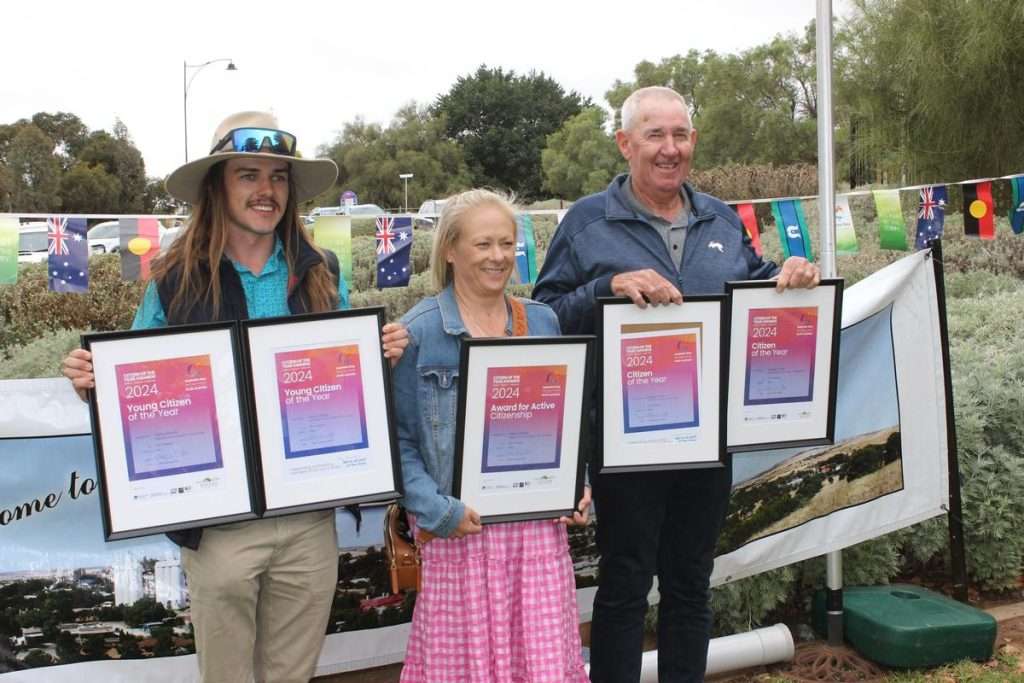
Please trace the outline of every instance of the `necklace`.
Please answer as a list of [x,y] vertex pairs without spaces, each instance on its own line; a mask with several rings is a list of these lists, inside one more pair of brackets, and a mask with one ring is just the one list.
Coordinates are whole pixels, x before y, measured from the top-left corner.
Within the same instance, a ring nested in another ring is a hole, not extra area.
[[501,321],[487,320],[487,325],[481,323],[479,319],[474,315],[468,303],[460,296],[456,289],[455,294],[460,312],[466,322],[471,323],[467,326],[470,330],[471,336],[478,337],[486,337],[505,336],[508,322],[508,313],[506,305],[501,307]]

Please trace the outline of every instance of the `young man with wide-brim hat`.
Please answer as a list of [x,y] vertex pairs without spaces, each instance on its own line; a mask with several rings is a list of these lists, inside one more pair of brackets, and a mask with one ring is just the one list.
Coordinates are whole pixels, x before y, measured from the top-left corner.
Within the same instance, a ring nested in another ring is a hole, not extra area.
[[[194,205],[190,222],[180,237],[153,265],[152,276],[133,322],[133,330],[180,324],[276,316],[348,307],[348,292],[335,255],[313,244],[299,214],[297,205],[334,185],[338,169],[332,160],[298,158],[295,136],[281,129],[271,113],[243,112],[227,117],[214,132],[209,155],[181,166],[167,178],[167,189],[174,197]],[[187,577],[200,671],[205,682],[307,682],[313,674],[327,625],[337,579],[337,548],[333,509],[168,534],[181,548],[181,561]],[[81,396],[95,385],[90,353],[78,348],[64,360],[64,372]],[[401,325],[384,326],[384,355],[397,360],[408,340]]]

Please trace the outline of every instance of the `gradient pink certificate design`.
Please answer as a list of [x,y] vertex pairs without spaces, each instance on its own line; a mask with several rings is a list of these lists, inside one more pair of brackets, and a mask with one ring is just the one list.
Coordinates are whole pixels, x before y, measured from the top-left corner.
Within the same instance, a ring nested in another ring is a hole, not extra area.
[[805,402],[812,400],[817,337],[818,307],[790,307],[786,308],[758,308],[749,310],[747,340],[747,357],[745,381],[744,406],[778,403]]
[[487,376],[487,397],[485,402],[482,473],[503,472],[559,467],[566,384],[567,365],[547,365],[523,367],[490,367]]
[[296,458],[368,447],[367,430],[358,344],[338,346],[275,353],[275,363],[286,459]]
[[699,427],[698,362],[698,340],[696,332],[623,338],[621,342],[621,360],[624,433],[632,433],[695,427]]
[[115,365],[129,479],[133,481],[213,469],[222,467],[222,460],[210,360],[209,355],[202,355]]

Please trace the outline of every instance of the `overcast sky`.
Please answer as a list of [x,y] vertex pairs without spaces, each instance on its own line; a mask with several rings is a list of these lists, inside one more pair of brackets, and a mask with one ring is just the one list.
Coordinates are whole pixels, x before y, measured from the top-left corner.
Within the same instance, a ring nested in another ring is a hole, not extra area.
[[[55,1],[19,0],[4,4],[5,28],[0,44],[0,123],[10,123],[40,111],[76,113],[90,129],[111,129],[116,118],[121,118],[144,157],[149,176],[164,176],[184,161],[183,102],[183,66],[225,57],[233,59],[239,71],[224,71],[225,64],[213,64],[196,73],[188,94],[189,158],[208,153],[213,129],[226,114],[246,109],[274,109],[283,128],[297,135],[301,152],[310,157],[319,145],[333,140],[344,123],[358,117],[386,124],[400,106],[412,100],[427,104],[483,63],[521,72],[541,70],[564,86],[607,106],[603,95],[616,79],[630,80],[635,63],[645,59],[654,61],[692,49],[734,52],[768,41],[778,33],[799,33],[815,15],[815,0],[664,0],[568,2],[527,0],[509,3],[382,0],[271,3],[260,0],[227,3],[186,0],[171,2]],[[837,15],[845,3],[835,1]]]

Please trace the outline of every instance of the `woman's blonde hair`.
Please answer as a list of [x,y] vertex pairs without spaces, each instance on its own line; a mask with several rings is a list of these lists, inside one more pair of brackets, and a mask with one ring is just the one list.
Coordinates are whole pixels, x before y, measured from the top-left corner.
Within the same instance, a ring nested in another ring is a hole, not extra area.
[[488,189],[472,189],[453,196],[447,199],[440,214],[434,237],[430,259],[431,282],[435,290],[440,291],[449,285],[453,279],[451,266],[447,261],[447,254],[457,241],[464,227],[465,218],[468,213],[483,206],[494,206],[507,215],[514,228],[516,224],[516,210],[512,198]]

